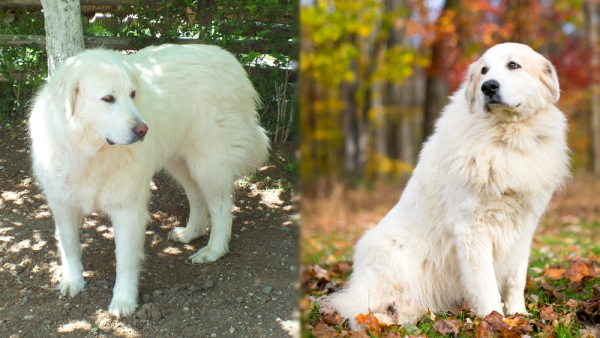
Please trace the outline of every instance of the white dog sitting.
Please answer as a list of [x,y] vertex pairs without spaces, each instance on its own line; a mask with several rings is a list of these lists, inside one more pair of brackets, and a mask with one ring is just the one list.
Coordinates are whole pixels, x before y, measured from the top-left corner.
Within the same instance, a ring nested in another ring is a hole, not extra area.
[[465,301],[473,307],[477,315],[484,316],[495,310],[501,314],[526,313],[524,294],[530,246],[537,225],[553,194],[570,176],[569,151],[565,140],[567,128],[566,118],[555,106],[560,94],[557,74],[550,62],[527,46],[514,43],[504,43],[491,48],[476,62],[469,67],[468,79],[452,97],[436,124],[436,131],[425,144],[416,167],[399,202],[374,229],[367,232],[356,245],[352,277],[343,290],[321,300],[322,304],[329,305],[350,321],[351,328],[360,329],[354,317],[372,311],[380,321],[390,324],[407,322],[422,316],[427,310],[444,311]]

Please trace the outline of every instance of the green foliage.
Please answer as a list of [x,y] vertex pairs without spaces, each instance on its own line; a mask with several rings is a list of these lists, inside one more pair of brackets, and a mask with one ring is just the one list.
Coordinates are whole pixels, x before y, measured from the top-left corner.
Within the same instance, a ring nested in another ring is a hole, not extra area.
[[[27,110],[27,105],[30,99],[46,78],[46,52],[31,45],[18,48],[3,48],[0,63],[0,72],[9,82],[0,84],[0,120],[10,117],[24,116]],[[35,73],[29,73],[29,71],[38,71]]]
[[[182,38],[187,38],[193,43],[203,43],[217,45],[231,52],[244,64],[249,76],[260,96],[262,106],[259,111],[261,123],[269,134],[273,134],[278,124],[289,126],[289,118],[285,121],[277,121],[277,87],[285,84],[290,72],[290,64],[292,53],[292,1],[266,0],[245,1],[239,0],[165,0],[149,5],[146,0],[132,0],[132,5],[111,9],[112,15],[91,23],[83,19],[84,36],[128,37],[133,50],[152,45],[178,42]],[[2,63],[1,74],[10,79],[8,83],[0,83],[0,93],[5,100],[0,106],[0,119],[23,114],[28,100],[44,79],[43,75],[30,76],[25,83],[14,80],[14,70],[47,72],[45,49],[28,46],[20,48],[4,48],[2,52]],[[43,13],[24,8],[0,12],[0,30],[5,34],[45,35]],[[291,102],[291,87],[289,83],[284,97],[278,99]],[[15,16],[16,20],[1,20]]]
[[[408,30],[411,26],[411,9],[406,5],[390,7],[391,3],[372,0],[353,0],[347,1],[334,0],[330,1],[317,1],[316,6],[301,6],[301,34],[304,42],[300,58],[301,82],[301,125],[308,127],[302,129],[302,153],[301,174],[304,180],[311,181],[323,176],[340,174],[343,167],[337,164],[345,162],[344,148],[348,143],[348,139],[343,142],[344,137],[350,134],[349,128],[344,126],[344,119],[350,120],[349,115],[353,114],[357,124],[363,123],[369,134],[373,133],[382,125],[381,112],[387,108],[375,110],[372,105],[373,97],[382,97],[382,88],[403,83],[411,75],[416,67],[427,65],[429,61],[425,54],[409,44],[390,40],[391,31]],[[387,174],[397,177],[413,169],[404,163],[373,151],[373,144],[368,144],[364,155],[367,159],[360,170],[368,176]],[[390,118],[397,118],[402,114],[399,109],[388,109]],[[353,108],[350,114],[349,106]]]
[[[0,120],[12,117],[23,116],[27,110],[27,104],[46,77],[47,67],[46,51],[38,48],[33,44],[25,45],[21,47],[7,47],[5,43],[2,47],[2,56],[0,60],[0,72],[8,81],[0,84]],[[32,12],[26,8],[9,9],[5,12],[0,12],[0,30],[3,34],[30,35],[45,34],[43,16],[40,12]]]
[[298,159],[294,160],[296,161],[290,162],[288,157],[281,151],[278,151],[277,154],[285,159],[285,161],[281,161],[271,154],[268,155],[274,160],[281,165],[286,172],[291,173],[296,171],[299,165]]

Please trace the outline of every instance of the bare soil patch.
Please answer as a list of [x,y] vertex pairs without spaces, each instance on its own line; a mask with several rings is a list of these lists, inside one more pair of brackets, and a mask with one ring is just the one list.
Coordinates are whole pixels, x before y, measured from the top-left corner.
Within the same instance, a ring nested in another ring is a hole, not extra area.
[[[167,235],[174,226],[185,226],[189,215],[189,207],[183,189],[164,172],[156,174],[152,183],[151,219],[146,232],[146,260],[140,282],[139,307],[134,316],[117,318],[107,313],[115,280],[115,261],[113,236],[110,221],[101,215],[88,216],[80,229],[86,285],[84,292],[73,298],[60,296],[54,289],[60,277],[60,257],[54,236],[55,228],[51,213],[32,175],[26,125],[21,123],[8,130],[5,126],[0,129],[0,337],[46,337],[63,335],[70,337],[272,337],[288,336],[292,325],[292,312],[296,299],[293,285],[297,278],[297,252],[298,230],[291,220],[291,176],[275,160],[254,176],[238,181],[230,252],[217,262],[199,265],[188,265],[184,259],[207,244],[208,235],[186,245],[168,240]],[[273,146],[272,154],[280,150],[291,159],[292,145]]]

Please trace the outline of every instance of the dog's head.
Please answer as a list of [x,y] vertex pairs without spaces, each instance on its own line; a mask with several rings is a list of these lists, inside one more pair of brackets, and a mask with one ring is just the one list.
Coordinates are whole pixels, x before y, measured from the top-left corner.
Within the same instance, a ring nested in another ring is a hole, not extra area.
[[117,52],[104,50],[89,50],[66,60],[64,64],[59,67],[48,84],[55,99],[70,125],[88,134],[87,137],[98,137],[108,144],[128,145],[143,140],[148,129],[137,107],[136,102],[139,98],[136,92],[139,86],[137,70],[125,61],[125,57]]
[[560,97],[559,82],[554,66],[545,58],[526,45],[514,43],[504,43],[495,46],[486,51],[480,59],[469,67],[466,89],[466,96],[472,113],[478,113],[493,114],[497,119],[513,121],[526,119],[551,104],[555,104]]

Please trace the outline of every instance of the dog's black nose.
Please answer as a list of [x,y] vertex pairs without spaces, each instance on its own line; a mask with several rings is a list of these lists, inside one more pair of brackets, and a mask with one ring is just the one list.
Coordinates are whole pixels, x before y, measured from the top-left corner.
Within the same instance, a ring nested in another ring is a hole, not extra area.
[[482,92],[487,96],[491,96],[497,93],[498,90],[500,85],[496,80],[489,80],[485,82],[484,82],[481,88]]

